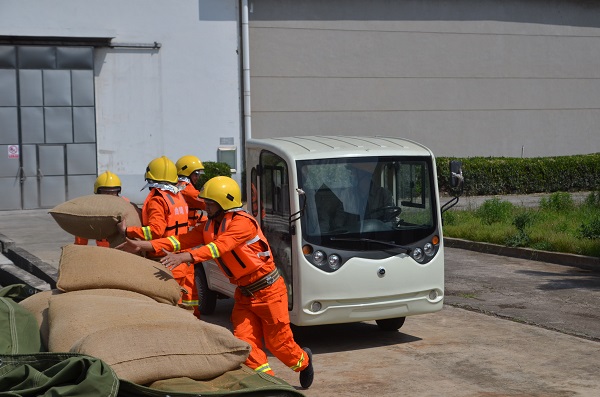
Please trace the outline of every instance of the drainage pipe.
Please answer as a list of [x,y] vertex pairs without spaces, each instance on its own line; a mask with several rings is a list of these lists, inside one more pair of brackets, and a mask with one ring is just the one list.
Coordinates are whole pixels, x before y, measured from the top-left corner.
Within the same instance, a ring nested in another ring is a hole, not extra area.
[[241,30],[242,52],[242,73],[243,95],[243,107],[244,129],[244,133],[245,141],[252,138],[251,121],[251,109],[250,86],[250,71],[249,48],[249,25],[248,4],[248,0],[241,0]]

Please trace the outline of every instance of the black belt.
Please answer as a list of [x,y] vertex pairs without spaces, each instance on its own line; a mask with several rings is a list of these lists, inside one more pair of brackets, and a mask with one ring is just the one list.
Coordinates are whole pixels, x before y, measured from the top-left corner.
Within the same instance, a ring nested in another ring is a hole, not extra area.
[[254,293],[267,287],[271,285],[276,281],[277,281],[280,276],[279,270],[277,268],[271,272],[250,285],[244,286],[238,286],[242,295],[249,297],[253,296]]

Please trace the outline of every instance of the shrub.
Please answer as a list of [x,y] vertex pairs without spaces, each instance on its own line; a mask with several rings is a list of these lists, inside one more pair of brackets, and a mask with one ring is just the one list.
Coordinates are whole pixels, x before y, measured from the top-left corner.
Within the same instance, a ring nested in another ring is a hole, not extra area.
[[600,185],[600,153],[584,155],[529,158],[491,157],[453,158],[449,157],[437,157],[436,162],[439,187],[442,192],[450,193],[449,172],[449,161],[454,160],[461,161],[465,180],[464,189],[464,194],[468,196],[478,195],[523,194],[564,191],[588,191],[597,190]]
[[514,205],[510,202],[501,200],[497,198],[493,198],[485,201],[476,211],[476,215],[486,224],[491,225],[491,224],[505,221],[509,219],[511,215]]
[[580,225],[578,232],[580,237],[588,239],[596,239],[600,238],[600,216],[596,215],[595,217],[588,222],[585,222]]
[[544,210],[565,211],[570,210],[574,208],[574,202],[570,194],[565,192],[556,192],[551,194],[548,198],[542,198],[540,201],[540,208]]
[[535,221],[535,213],[534,213],[530,211],[526,211],[519,214],[515,216],[512,223],[519,231],[523,231],[528,227],[532,225]]
[[527,247],[530,243],[530,238],[527,234],[527,233],[520,231],[517,232],[517,233],[510,237],[506,240],[505,245],[509,247]]
[[600,190],[596,191],[594,191],[589,194],[586,198],[584,204],[585,206],[600,208]]
[[230,167],[227,163],[219,162],[213,162],[207,161],[203,162],[204,168],[204,173],[200,175],[196,187],[199,191],[203,185],[210,179],[217,176],[224,176],[231,177],[231,171]]
[[531,240],[525,229],[533,224],[535,216],[533,212],[527,211],[519,214],[515,216],[512,223],[518,230],[516,234],[510,237],[506,241],[505,245],[512,247],[525,247],[529,245]]
[[455,212],[449,211],[447,211],[442,214],[442,219],[443,225],[455,225],[457,222],[457,217]]

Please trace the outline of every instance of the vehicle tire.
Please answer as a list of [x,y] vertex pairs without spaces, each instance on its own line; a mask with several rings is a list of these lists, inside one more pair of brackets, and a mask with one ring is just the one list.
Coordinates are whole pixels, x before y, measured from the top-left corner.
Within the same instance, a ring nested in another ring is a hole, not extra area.
[[396,318],[392,318],[388,319],[376,320],[376,322],[380,330],[385,331],[396,331],[400,329],[403,325],[405,321],[405,317],[400,317]]
[[209,289],[206,275],[202,263],[195,265],[194,273],[195,272],[196,287],[198,294],[198,307],[201,316],[204,315],[209,315],[214,313],[216,306],[217,297],[217,293]]

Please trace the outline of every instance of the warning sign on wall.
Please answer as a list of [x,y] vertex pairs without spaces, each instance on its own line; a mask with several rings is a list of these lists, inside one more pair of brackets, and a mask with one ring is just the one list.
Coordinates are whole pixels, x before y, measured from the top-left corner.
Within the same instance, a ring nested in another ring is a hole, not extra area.
[[9,145],[8,148],[8,158],[11,159],[18,159],[19,157],[19,146],[17,145]]

